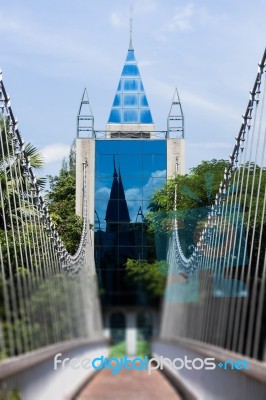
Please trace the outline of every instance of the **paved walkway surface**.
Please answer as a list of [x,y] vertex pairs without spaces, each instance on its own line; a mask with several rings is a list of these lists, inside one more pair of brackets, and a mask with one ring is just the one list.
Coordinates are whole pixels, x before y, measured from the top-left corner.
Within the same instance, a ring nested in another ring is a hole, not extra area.
[[116,375],[112,375],[110,370],[101,370],[83,390],[75,400],[160,400],[164,399],[171,400],[181,400],[181,398],[176,392],[174,388],[164,376],[164,375],[156,370],[152,371],[151,375],[148,375],[147,371],[130,370],[122,370]]

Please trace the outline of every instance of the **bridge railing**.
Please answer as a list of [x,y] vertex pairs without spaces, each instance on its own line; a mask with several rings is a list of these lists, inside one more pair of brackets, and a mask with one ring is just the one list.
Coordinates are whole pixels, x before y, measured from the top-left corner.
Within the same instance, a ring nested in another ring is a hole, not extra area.
[[[33,146],[24,144],[11,105],[10,100],[0,74],[0,215],[0,283],[1,287],[0,304],[0,355],[2,359],[19,355],[52,344],[79,338],[100,338],[102,334],[100,312],[96,284],[91,235],[88,221],[85,212],[81,240],[76,254],[72,255],[68,253],[56,230],[41,192],[40,182],[35,175],[34,165],[36,161]],[[85,186],[86,183],[86,164],[83,168]],[[86,198],[84,194],[83,207],[86,208]]]
[[[266,117],[265,100],[266,86],[265,81],[266,49],[258,66],[258,70],[245,113],[243,115],[240,130],[235,139],[235,143],[214,204],[210,208],[206,219],[195,220],[195,226],[204,226],[190,257],[185,256],[184,245],[179,236],[180,222],[180,210],[174,210],[172,214],[174,226],[169,242],[168,255],[168,278],[163,309],[160,337],[164,343],[174,342],[188,351],[197,348],[200,355],[200,347],[215,349],[223,366],[221,352],[236,359],[257,360],[264,370],[262,380],[265,390],[265,368],[261,362],[266,360],[266,327],[265,323],[266,315],[266,208],[266,162],[265,158],[266,140]],[[264,398],[265,392],[260,388],[258,398]]]

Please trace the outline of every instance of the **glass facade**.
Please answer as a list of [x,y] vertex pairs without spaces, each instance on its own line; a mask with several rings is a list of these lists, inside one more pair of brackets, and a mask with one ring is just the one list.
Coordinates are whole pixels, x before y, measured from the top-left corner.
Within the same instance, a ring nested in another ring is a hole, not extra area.
[[147,259],[154,250],[154,244],[149,241],[147,234],[147,225],[145,221],[145,215],[147,211],[151,196],[154,190],[160,188],[166,180],[166,140],[146,140],[144,139],[122,140],[107,139],[103,140],[96,140],[95,191],[95,259],[99,282],[102,292],[104,305],[145,305],[145,296],[141,294],[141,288],[133,285],[125,272],[125,263],[128,258],[135,259]]

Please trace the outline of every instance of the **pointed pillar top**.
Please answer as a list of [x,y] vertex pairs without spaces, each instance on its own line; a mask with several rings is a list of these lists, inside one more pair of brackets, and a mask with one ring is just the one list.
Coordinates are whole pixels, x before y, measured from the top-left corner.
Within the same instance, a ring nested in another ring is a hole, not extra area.
[[177,86],[174,91],[174,93],[167,121],[167,132],[168,138],[184,138],[184,117],[181,103],[177,88]]
[[91,107],[89,100],[89,99],[86,87],[85,86],[83,93],[80,105],[79,112],[78,114],[82,113],[81,112],[82,107],[85,103],[86,104],[89,106],[90,114],[93,115]]
[[94,137],[94,119],[86,87],[85,86],[83,93],[78,112],[77,119],[77,138],[82,137],[85,135],[88,137]]

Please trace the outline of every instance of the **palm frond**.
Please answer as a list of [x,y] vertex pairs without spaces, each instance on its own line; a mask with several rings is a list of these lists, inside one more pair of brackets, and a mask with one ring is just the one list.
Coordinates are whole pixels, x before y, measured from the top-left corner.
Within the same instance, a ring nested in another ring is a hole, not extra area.
[[43,157],[36,147],[31,143],[27,143],[25,146],[25,152],[26,156],[30,158],[31,166],[38,170],[41,170],[43,167],[44,163],[44,159]]

